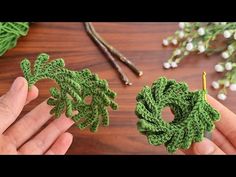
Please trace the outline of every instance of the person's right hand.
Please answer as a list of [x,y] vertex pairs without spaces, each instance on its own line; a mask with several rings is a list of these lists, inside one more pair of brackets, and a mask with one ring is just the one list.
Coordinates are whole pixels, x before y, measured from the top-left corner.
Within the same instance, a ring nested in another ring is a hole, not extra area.
[[203,141],[196,143],[194,143],[188,150],[184,150],[182,151],[186,154],[201,154],[205,155],[209,154],[223,154],[236,154],[236,116],[235,114],[212,97],[208,96],[207,99],[210,104],[217,110],[219,111],[221,115],[221,119],[220,120],[215,122],[216,126],[212,133],[212,139],[210,140],[206,138],[205,137]]

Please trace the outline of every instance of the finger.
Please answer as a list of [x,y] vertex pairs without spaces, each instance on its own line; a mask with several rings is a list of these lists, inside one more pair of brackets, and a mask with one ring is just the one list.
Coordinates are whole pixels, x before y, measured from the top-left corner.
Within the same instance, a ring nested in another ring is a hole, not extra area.
[[46,155],[64,155],[67,151],[71,145],[72,143],[73,138],[72,134],[66,132],[59,136],[59,137],[52,146],[46,153]]
[[221,115],[221,119],[219,121],[215,122],[217,129],[233,144],[236,148],[236,115],[231,111],[219,102],[210,96],[208,96],[207,99],[210,104],[217,110],[219,111]]
[[226,137],[225,138],[223,134],[222,136],[222,134],[219,130],[215,129],[212,133],[212,141],[221,149],[227,154],[236,154],[236,150]]
[[4,95],[0,98],[0,123],[1,121],[0,128],[0,133],[3,133],[16,119],[19,115],[23,108],[25,104],[28,92],[28,87],[27,82],[24,77],[19,77],[17,78],[16,78],[11,87],[9,91]]
[[28,113],[22,118],[13,125],[7,129],[4,133],[5,136],[9,138],[14,145],[18,148],[25,142],[30,138],[47,122],[52,116],[49,111],[53,108],[47,104],[47,100],[46,100],[43,102],[32,110],[32,111]]
[[33,100],[37,98],[38,96],[39,91],[37,87],[33,85],[29,90],[28,93],[25,105],[29,103]]
[[74,122],[70,119],[66,118],[64,115],[57,119],[56,119],[51,123],[37,135],[32,139],[25,144],[20,148],[19,152],[23,154],[44,154],[48,149],[56,140],[58,137],[72,126]]
[[190,155],[188,154],[197,155],[221,155],[225,154],[218,146],[208,139],[206,138],[204,138],[203,141],[195,143],[193,143],[191,147],[189,148],[191,149],[186,150],[182,150],[184,153]]

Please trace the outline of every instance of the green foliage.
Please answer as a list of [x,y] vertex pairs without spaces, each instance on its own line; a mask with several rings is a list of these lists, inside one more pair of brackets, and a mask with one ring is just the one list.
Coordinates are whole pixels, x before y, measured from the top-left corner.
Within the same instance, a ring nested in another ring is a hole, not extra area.
[[[48,99],[47,103],[53,107],[50,112],[52,114],[56,117],[60,117],[63,112],[66,116],[74,120],[79,128],[83,129],[89,126],[91,131],[94,132],[96,131],[100,123],[100,118],[103,126],[109,126],[109,115],[107,109],[110,106],[113,110],[117,110],[117,105],[114,101],[116,93],[109,89],[107,81],[99,79],[97,75],[92,73],[87,69],[80,71],[72,71],[65,68],[64,60],[60,58],[49,62],[49,55],[43,53],[38,56],[34,64],[33,71],[31,71],[31,65],[29,59],[24,59],[21,63],[21,67],[30,87],[40,80],[45,79],[52,79],[58,84],[59,88],[54,87],[50,88],[50,93],[52,97]],[[90,96],[92,102],[88,103],[84,100]]]
[[[139,120],[137,124],[138,129],[142,134],[146,135],[150,144],[158,146],[163,144],[167,147],[167,151],[171,153],[176,151],[178,148],[184,149],[188,149],[193,142],[197,142],[201,141],[206,131],[212,131],[214,127],[214,122],[220,118],[220,114],[205,101],[204,96],[205,92],[201,90],[193,92],[189,92],[187,84],[183,83],[182,82],[178,83],[174,80],[168,80],[164,77],[162,77],[153,83],[151,87],[146,86],[138,93],[137,98],[136,115],[138,116]],[[162,119],[162,110],[166,107],[170,107],[174,114],[174,120],[169,123]]]
[[15,47],[17,43],[17,40],[22,36],[26,36],[28,32],[29,28],[29,23],[27,22],[0,22],[0,56],[1,56],[8,50]]
[[180,29],[179,29],[172,35],[163,40],[163,45],[168,46],[169,44],[173,44],[175,48],[172,54],[167,61],[163,65],[165,69],[176,68],[185,58],[191,54],[204,54],[208,56],[219,53],[221,53],[222,57],[221,61],[219,61],[217,65],[214,66],[216,72],[223,73],[218,80],[212,82],[212,87],[219,90],[217,97],[220,100],[225,100],[227,97],[227,90],[236,91],[236,22],[210,22],[206,23],[198,22],[180,22],[179,25]]

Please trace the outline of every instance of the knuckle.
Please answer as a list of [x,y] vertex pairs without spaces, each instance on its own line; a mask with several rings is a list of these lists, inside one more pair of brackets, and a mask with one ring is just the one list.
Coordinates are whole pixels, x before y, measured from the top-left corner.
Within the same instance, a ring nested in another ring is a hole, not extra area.
[[0,100],[0,112],[6,115],[7,116],[14,117],[16,116],[15,113],[10,105],[10,104],[5,95],[1,97]]
[[236,130],[233,130],[229,131],[227,134],[226,132],[226,137],[227,137],[232,140],[235,140],[235,145],[236,143]]
[[0,142],[0,154],[17,154],[16,147],[10,142],[6,139],[1,137]]
[[43,152],[42,153],[43,146],[43,142],[41,141],[32,140],[30,141],[19,150],[19,153],[22,154],[42,154]]

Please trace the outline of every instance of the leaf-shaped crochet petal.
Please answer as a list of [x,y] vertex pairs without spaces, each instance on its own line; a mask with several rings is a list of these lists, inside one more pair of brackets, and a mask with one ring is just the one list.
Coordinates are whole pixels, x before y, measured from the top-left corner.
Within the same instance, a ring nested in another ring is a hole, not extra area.
[[[42,53],[37,57],[32,70],[30,62],[28,59],[24,59],[21,63],[21,67],[25,77],[27,79],[29,87],[30,87],[40,80],[43,79],[49,79],[53,80],[57,83],[59,88],[53,87],[49,90],[51,94],[52,98],[48,99],[47,103],[53,107],[50,112],[52,114],[56,117],[60,117],[63,112],[66,116],[74,120],[79,128],[82,129],[89,127],[92,132],[96,132],[101,121],[103,126],[108,126],[109,122],[109,115],[106,107],[110,107],[115,111],[118,107],[114,100],[116,96],[116,93],[109,89],[107,81],[99,79],[97,75],[92,73],[87,69],[80,71],[72,71],[64,68],[65,64],[63,59],[57,59],[49,62],[49,54]],[[86,104],[85,97],[91,97],[91,102]]]
[[[164,144],[166,147],[168,152],[174,152],[180,148],[184,149],[188,149],[193,142],[197,142],[202,140],[205,132],[210,131],[214,128],[214,121],[219,120],[220,114],[205,101],[204,96],[205,91],[199,90],[201,91],[190,92],[186,83],[181,82],[179,83],[173,80],[169,80],[165,77],[161,77],[160,79],[154,82],[150,88],[146,86],[138,93],[137,98],[137,103],[135,112],[139,120],[137,124],[137,127],[140,132],[141,133],[147,136],[149,144],[158,145]],[[170,107],[174,114],[174,119],[172,122],[168,123],[163,120],[161,112],[165,107]]]

